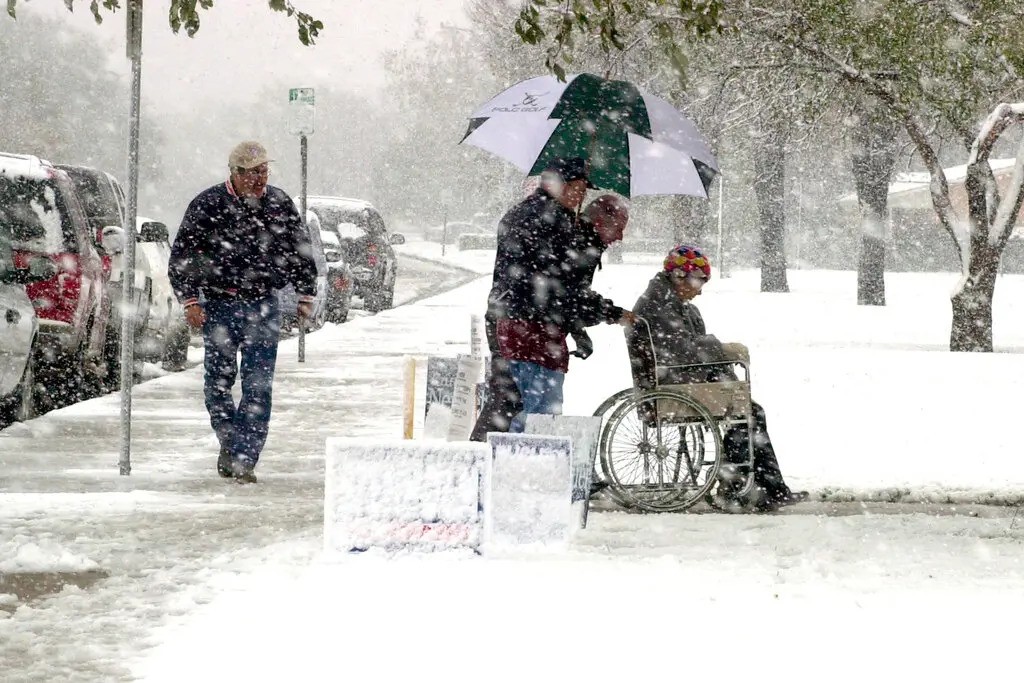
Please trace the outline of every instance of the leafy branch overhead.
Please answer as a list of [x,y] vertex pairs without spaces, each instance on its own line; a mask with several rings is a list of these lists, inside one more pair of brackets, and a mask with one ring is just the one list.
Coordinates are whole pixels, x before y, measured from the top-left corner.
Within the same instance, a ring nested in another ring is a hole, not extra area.
[[[183,28],[190,37],[195,35],[200,27],[200,11],[212,8],[215,0],[170,0],[168,17],[172,32],[177,33]],[[268,8],[295,18],[300,42],[304,45],[313,45],[324,27],[323,23],[307,13],[301,11],[289,0],[268,0]],[[102,23],[105,13],[112,13],[122,9],[122,0],[89,0],[89,7],[97,23]],[[19,0],[7,0],[7,12],[11,18],[16,18],[16,7]],[[68,11],[73,11],[76,0],[63,0]],[[123,0],[126,5],[128,0]]]
[[572,63],[577,40],[587,43],[596,38],[604,52],[626,51],[627,31],[643,21],[647,34],[655,37],[678,74],[685,73],[686,59],[679,38],[687,37],[695,39],[723,32],[726,27],[723,17],[725,0],[529,0],[522,9],[515,23],[515,32],[525,44],[547,45],[545,64],[559,79],[564,80],[567,65]]

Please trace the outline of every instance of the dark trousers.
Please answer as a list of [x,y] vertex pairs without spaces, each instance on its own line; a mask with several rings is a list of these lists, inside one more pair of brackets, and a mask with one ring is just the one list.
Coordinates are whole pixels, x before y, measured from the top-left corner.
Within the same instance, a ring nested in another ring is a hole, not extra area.
[[[772,445],[768,434],[765,411],[761,405],[753,402],[754,424],[753,438],[754,442],[753,455],[755,483],[771,498],[781,498],[791,493],[784,480]],[[750,435],[747,425],[729,427],[725,434],[724,444],[726,461],[733,463],[743,462],[747,460]]]
[[[235,459],[249,466],[255,466],[266,441],[272,405],[272,387],[280,333],[281,315],[278,298],[271,296],[258,300],[243,301],[231,299],[207,301],[204,305],[206,320],[204,325],[205,367],[205,400],[213,428],[222,447],[230,452]],[[235,406],[231,391],[238,374],[238,356],[241,352],[241,401]]]
[[498,318],[489,311],[485,316],[485,330],[488,344],[491,355],[490,372],[484,404],[470,436],[471,441],[485,441],[488,432],[507,432],[514,417],[523,410],[523,405],[519,391],[510,370],[509,361],[502,358],[499,350],[496,330]]

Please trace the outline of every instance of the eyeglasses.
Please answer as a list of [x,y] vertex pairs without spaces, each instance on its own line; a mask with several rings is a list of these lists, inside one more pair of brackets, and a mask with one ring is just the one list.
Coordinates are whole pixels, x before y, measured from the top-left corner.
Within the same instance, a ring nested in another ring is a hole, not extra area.
[[239,175],[246,175],[250,176],[267,175],[269,174],[269,167],[266,163],[265,164],[248,169],[238,168],[235,169],[235,173]]

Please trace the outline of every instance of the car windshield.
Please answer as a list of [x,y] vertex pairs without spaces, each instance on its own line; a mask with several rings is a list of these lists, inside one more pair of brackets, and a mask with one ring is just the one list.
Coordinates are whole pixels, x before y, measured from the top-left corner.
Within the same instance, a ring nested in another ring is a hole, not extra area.
[[49,181],[0,175],[0,231],[9,236],[14,249],[50,254],[61,253],[63,245],[63,238],[61,214],[58,208],[55,188]]
[[364,237],[369,221],[366,210],[362,210],[326,205],[318,205],[312,208],[320,217],[323,228],[337,232],[344,239],[350,239]]
[[366,232],[363,228],[353,223],[344,221],[338,223],[336,227],[338,234],[343,239],[358,239],[365,236]]

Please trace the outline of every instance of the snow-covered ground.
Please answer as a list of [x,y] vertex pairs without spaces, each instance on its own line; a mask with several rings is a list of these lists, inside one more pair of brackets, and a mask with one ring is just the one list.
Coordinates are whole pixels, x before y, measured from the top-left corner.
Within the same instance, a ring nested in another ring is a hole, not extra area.
[[[1024,520],[1011,505],[1024,497],[1024,466],[1014,422],[1024,370],[1024,277],[1001,277],[996,291],[995,355],[946,353],[952,274],[889,275],[887,308],[855,306],[855,273],[791,271],[791,295],[760,295],[755,272],[713,279],[698,302],[712,333],[751,347],[755,396],[765,407],[781,464],[792,486],[811,489],[816,501],[769,516],[596,514],[567,553],[493,558],[390,556],[372,552],[329,563],[320,557],[324,438],[334,435],[392,438],[401,433],[402,355],[465,352],[471,312],[482,312],[488,277],[426,299],[419,294],[442,290],[435,267],[406,306],[313,333],[307,339],[307,364],[295,363],[295,339],[282,344],[270,437],[255,487],[224,482],[214,472],[216,449],[202,404],[200,368],[146,382],[135,391],[134,468],[130,479],[117,476],[117,395],[96,399],[0,432],[0,573],[45,569],[101,573],[106,578],[25,604],[0,596],[0,670],[4,681],[98,680],[542,680],[620,677],[762,676],[767,680],[950,680],[1015,674],[1016,619],[1024,605]],[[566,387],[566,413],[585,414],[630,380],[620,328],[594,328],[597,351],[588,361],[573,361]],[[636,300],[656,265],[606,266],[594,285],[623,305]],[[488,273],[492,254],[456,252],[444,260],[479,273]],[[430,245],[410,243],[401,249],[431,259]]]

